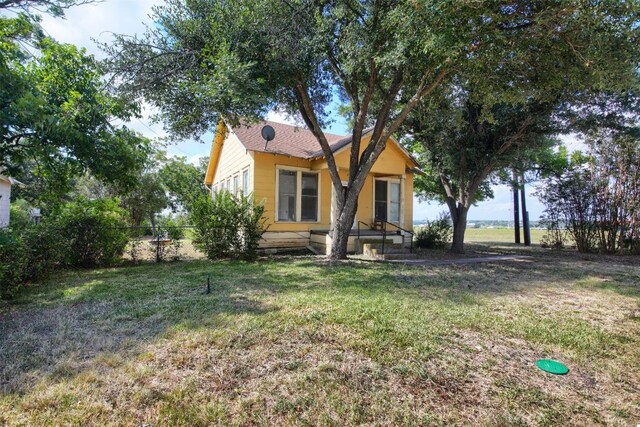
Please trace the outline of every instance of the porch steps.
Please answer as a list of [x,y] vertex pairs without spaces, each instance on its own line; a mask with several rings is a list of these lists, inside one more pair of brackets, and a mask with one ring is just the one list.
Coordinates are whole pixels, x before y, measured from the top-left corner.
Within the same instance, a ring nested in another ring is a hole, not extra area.
[[378,240],[374,242],[362,242],[360,247],[362,248],[361,254],[372,259],[404,259],[411,255],[409,249],[402,244],[398,243],[393,243],[393,241],[385,240],[384,251],[383,254],[382,242]]

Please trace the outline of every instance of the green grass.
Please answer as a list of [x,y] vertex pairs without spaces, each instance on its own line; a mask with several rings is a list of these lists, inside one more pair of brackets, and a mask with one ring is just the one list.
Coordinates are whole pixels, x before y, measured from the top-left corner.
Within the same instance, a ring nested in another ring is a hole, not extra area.
[[[197,261],[112,269],[71,271],[29,288],[15,301],[0,306],[0,424],[12,425],[412,425],[549,425],[634,424],[640,419],[637,385],[640,381],[640,289],[637,259],[618,257],[584,259],[573,253],[534,252],[534,262],[420,268],[355,261],[330,265],[316,257],[264,259],[256,263]],[[536,358],[558,358],[571,368],[569,376],[555,377],[534,368]],[[212,294],[204,294],[206,275],[212,273]]]
[[[514,243],[515,239],[514,233],[514,229],[508,228],[468,228],[465,233],[465,242],[491,242]],[[532,229],[530,231],[532,244],[538,244],[543,235],[546,233],[546,230]],[[521,228],[521,242],[524,242],[523,230]]]

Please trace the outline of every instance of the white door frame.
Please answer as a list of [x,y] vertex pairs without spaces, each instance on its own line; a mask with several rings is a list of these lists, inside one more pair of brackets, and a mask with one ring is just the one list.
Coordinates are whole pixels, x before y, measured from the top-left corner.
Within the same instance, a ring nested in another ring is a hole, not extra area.
[[375,205],[376,201],[375,188],[375,181],[387,181],[387,221],[393,223],[395,222],[389,221],[390,213],[391,187],[388,183],[396,183],[400,185],[399,214],[399,220],[397,223],[398,226],[403,227],[404,219],[404,176],[399,177],[373,177],[372,214],[372,219],[375,219]]

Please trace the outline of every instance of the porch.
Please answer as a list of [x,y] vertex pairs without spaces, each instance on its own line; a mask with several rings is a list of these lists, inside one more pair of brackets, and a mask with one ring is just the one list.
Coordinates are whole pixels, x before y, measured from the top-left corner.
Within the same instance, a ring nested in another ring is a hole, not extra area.
[[[383,240],[387,252],[399,250],[404,250],[410,243],[411,236],[402,232],[401,230],[386,231],[370,229],[360,229],[354,228],[350,230],[347,248],[348,253],[362,254],[372,250],[375,252],[383,245]],[[331,246],[332,240],[329,229],[316,229],[310,230],[309,245],[314,251],[320,254],[326,254]]]

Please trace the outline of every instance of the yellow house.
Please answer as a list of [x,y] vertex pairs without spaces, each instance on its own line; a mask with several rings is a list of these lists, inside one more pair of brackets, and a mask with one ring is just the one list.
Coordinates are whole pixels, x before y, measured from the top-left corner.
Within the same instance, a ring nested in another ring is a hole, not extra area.
[[[219,191],[252,194],[255,200],[264,204],[268,228],[261,243],[261,248],[298,248],[311,246],[323,253],[330,244],[329,231],[332,227],[333,211],[335,207],[334,192],[327,165],[320,146],[313,134],[305,128],[272,122],[232,127],[219,121],[204,182],[213,194]],[[369,174],[359,196],[357,214],[348,249],[353,252],[359,227],[361,235],[380,235],[380,231],[372,231],[373,225],[385,219],[388,231],[393,229],[393,239],[405,240],[403,229],[412,230],[413,204],[413,177],[419,164],[395,139],[390,139]],[[345,185],[348,178],[351,137],[326,134]],[[275,138],[267,143],[260,134],[266,124],[275,129]],[[372,130],[364,130],[361,145],[363,151],[370,139]]]

